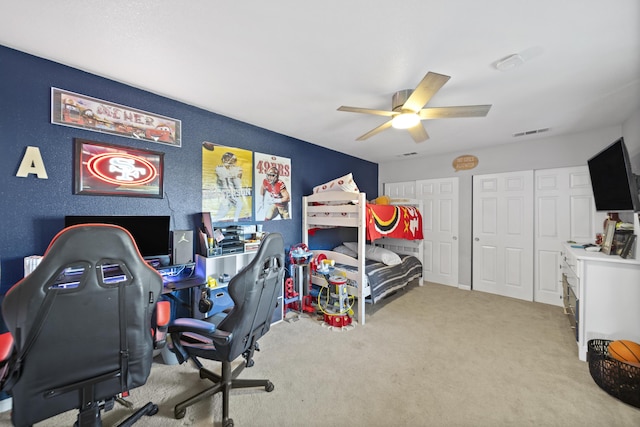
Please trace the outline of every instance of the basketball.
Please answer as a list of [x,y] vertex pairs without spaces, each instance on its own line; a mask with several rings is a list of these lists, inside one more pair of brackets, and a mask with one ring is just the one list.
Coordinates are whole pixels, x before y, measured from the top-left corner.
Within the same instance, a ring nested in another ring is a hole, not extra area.
[[640,364],[640,344],[627,340],[618,340],[610,343],[608,347],[608,351],[610,356],[622,362],[630,363],[636,365]]

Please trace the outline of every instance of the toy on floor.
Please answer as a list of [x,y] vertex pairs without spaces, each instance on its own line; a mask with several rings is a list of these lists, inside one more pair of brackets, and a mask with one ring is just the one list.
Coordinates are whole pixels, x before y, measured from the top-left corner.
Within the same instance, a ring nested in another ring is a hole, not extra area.
[[352,307],[354,299],[348,295],[347,288],[347,278],[341,275],[333,275],[329,277],[329,285],[326,289],[326,304],[323,306],[321,299],[322,291],[318,294],[318,306],[323,314],[324,325],[330,329],[345,330],[351,329],[355,326],[352,319],[353,313]]
[[290,263],[294,265],[301,264],[308,264],[311,260],[313,256],[313,252],[309,251],[305,243],[301,243],[291,246],[289,253]]
[[306,313],[314,313],[316,310],[309,295],[311,284],[310,270],[313,259],[313,254],[303,242],[290,247],[289,253],[290,269],[290,274],[291,278],[285,281],[285,310],[291,310],[296,311],[301,314]]
[[335,265],[335,261],[333,260],[324,259],[317,263],[315,269],[318,273],[325,275],[329,275],[333,269]]
[[292,278],[286,278],[284,285],[284,300],[285,304],[284,311],[291,310],[299,311],[299,293],[295,291],[294,282]]

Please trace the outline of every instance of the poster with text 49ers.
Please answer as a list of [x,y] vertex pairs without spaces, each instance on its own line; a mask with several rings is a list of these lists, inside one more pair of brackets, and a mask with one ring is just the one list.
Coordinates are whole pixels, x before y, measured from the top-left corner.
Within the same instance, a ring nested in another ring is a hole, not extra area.
[[291,159],[267,154],[257,153],[254,153],[254,172],[255,182],[254,186],[255,214],[254,216],[256,221],[261,221],[291,219]]

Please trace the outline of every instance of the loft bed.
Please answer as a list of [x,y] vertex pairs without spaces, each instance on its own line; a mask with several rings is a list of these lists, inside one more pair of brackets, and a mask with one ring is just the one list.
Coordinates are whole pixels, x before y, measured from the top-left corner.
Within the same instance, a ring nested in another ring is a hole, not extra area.
[[[303,217],[303,243],[309,247],[309,235],[314,234],[323,228],[350,227],[357,229],[356,258],[329,250],[312,250],[316,259],[321,255],[335,262],[338,269],[344,272],[348,280],[347,285],[348,294],[358,298],[358,319],[361,324],[365,324],[365,301],[375,303],[418,278],[422,286],[423,267],[422,222],[420,214],[422,207],[422,201],[413,199],[390,199],[390,205],[367,205],[366,194],[338,191],[326,191],[303,197],[302,211]],[[399,256],[403,263],[393,266],[388,266],[383,263],[367,259],[367,251],[373,249],[365,243],[368,239],[374,246],[390,250]],[[311,280],[314,285],[327,286],[327,281],[323,276],[312,275]],[[381,208],[387,212],[380,213]]]

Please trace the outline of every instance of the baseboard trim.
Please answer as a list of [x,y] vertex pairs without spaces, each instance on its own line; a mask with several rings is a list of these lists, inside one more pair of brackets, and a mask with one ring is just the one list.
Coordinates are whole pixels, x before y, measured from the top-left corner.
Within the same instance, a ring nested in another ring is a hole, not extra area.
[[470,291],[471,290],[471,286],[469,285],[458,284],[458,288],[462,290],[466,290]]

